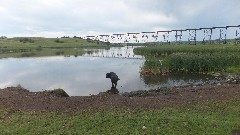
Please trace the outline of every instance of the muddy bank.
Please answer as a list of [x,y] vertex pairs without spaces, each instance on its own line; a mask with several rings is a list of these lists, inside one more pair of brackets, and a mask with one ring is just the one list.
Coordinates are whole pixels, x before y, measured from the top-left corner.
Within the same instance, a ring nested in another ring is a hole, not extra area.
[[143,92],[144,96],[139,96],[139,94],[129,96],[129,95],[110,94],[108,93],[99,95],[85,96],[77,96],[69,97],[65,95],[64,96],[57,94],[54,92],[30,92],[24,88],[18,87],[11,87],[0,89],[0,108],[8,108],[21,111],[25,111],[29,112],[36,111],[48,111],[67,112],[76,113],[86,109],[92,109],[115,108],[131,108],[160,109],[166,107],[171,107],[176,106],[183,105],[187,103],[195,101],[208,100],[219,100],[238,99],[240,96],[240,84],[238,83],[233,84],[229,83],[219,83],[219,84],[199,86],[192,86],[181,88],[180,87],[163,90],[148,91],[147,94]]
[[[176,86],[162,87],[158,89],[148,90],[149,91],[143,90],[135,91],[122,93],[121,95],[129,97],[137,96],[141,97],[148,96],[157,95],[160,93],[167,92],[171,90],[180,90],[186,88],[193,88],[201,86],[202,87],[220,86],[223,84],[226,85],[230,86],[230,84],[240,84],[240,76],[239,72],[238,74],[220,73],[216,73],[211,75],[215,78],[214,79],[206,81],[194,83],[187,83],[182,85]],[[150,75],[151,77],[156,75]]]

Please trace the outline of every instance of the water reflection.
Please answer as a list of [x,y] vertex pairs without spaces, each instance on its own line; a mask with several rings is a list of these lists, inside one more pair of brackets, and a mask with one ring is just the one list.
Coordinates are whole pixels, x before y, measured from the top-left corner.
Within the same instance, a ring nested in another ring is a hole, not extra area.
[[1,59],[0,62],[1,68],[0,87],[3,88],[10,86],[15,86],[19,84],[28,89],[35,91],[49,90],[53,89],[60,88],[64,89],[70,96],[77,96],[82,95],[97,94],[100,92],[104,92],[109,89],[109,86],[111,86],[111,82],[106,77],[106,73],[113,71],[122,79],[118,83],[118,87],[117,87],[120,92],[124,92],[130,90],[136,90],[144,85],[144,84],[139,77],[139,69],[144,60],[138,59],[115,59],[92,57],[69,57],[57,56],[59,57],[35,58],[24,58],[18,59],[14,58],[6,59]]
[[114,47],[107,49],[85,49],[86,53],[82,56],[98,57],[115,58],[121,58],[138,59],[143,59],[144,57],[140,55],[136,55],[133,53],[133,49],[137,47],[138,46],[127,46],[123,47]]
[[[193,82],[201,82],[205,81],[204,78],[210,78],[207,76],[195,76],[189,77],[185,75],[175,75],[152,77],[140,76],[139,72],[140,68],[144,62],[143,57],[135,55],[132,53],[133,48],[128,48],[124,47],[119,49],[115,48],[111,48],[108,50],[98,50],[91,55],[87,54],[78,58],[73,56],[69,57],[60,56],[54,57],[26,58],[16,58],[0,59],[0,88],[3,88],[11,86],[16,86],[19,84],[24,87],[32,91],[36,91],[49,90],[60,88],[64,89],[70,96],[84,96],[92,94],[97,94],[101,92],[121,93],[126,92],[141,90],[146,90],[153,89],[166,86],[171,86],[187,84]],[[105,77],[107,72],[115,72],[121,80],[118,81],[118,84],[116,89],[111,88],[110,91],[111,81]],[[113,54],[114,51],[114,56],[118,56],[125,59],[113,58],[105,58],[109,55],[104,55],[107,54]],[[104,54],[99,56],[105,56],[103,57],[91,57],[93,56],[97,56],[97,54]],[[142,58],[140,59],[131,59],[125,58],[129,56],[133,58]],[[124,55],[124,49],[130,49],[131,51],[128,50]],[[128,51],[130,54],[128,56]]]

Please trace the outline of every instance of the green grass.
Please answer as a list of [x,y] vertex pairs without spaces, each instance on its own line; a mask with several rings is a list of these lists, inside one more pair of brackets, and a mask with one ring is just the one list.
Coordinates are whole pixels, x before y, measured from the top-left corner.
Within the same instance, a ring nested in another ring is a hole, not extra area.
[[76,56],[81,55],[84,53],[84,48],[98,48],[109,47],[110,45],[109,43],[105,43],[100,41],[87,40],[76,38],[59,38],[61,39],[53,38],[38,38],[34,37],[32,38],[18,38],[0,39],[0,58],[13,57],[38,57],[45,56],[66,55],[72,55]]
[[[134,49],[134,53],[144,55],[146,59],[145,63],[142,70],[163,70],[169,72],[175,72],[200,73],[219,72],[226,71],[237,72],[240,70],[233,70],[233,67],[240,67],[240,46],[231,44],[224,45],[219,45],[164,45],[145,47],[138,48]],[[161,63],[158,61],[161,60]]]
[[23,57],[35,57],[52,56],[56,56],[60,55],[65,56],[69,56],[73,55],[76,56],[80,56],[85,53],[83,49],[79,48],[74,49],[74,48],[57,49],[45,48],[44,47],[41,51],[31,50],[32,51],[22,52],[8,53],[4,53],[0,54],[0,58],[5,58],[12,57],[16,58]]
[[80,113],[76,114],[49,112],[38,112],[26,113],[9,110],[1,110],[0,113],[1,120],[0,130],[1,134],[94,134],[98,135],[113,134],[113,135],[120,134],[162,134],[181,134],[185,135],[205,134],[203,135],[214,134],[229,135],[234,130],[240,130],[240,100],[230,100],[226,101],[206,101],[192,102],[185,105],[172,108],[156,109],[140,109],[118,108],[104,108],[98,111],[94,110],[86,110]]
[[230,67],[226,69],[228,71],[226,72],[233,73],[240,73],[240,66],[236,67],[232,66],[234,67]]
[[210,45],[212,44],[204,45],[200,44],[196,45],[188,45],[184,44],[182,45],[160,45],[144,47],[134,49],[134,51],[135,53],[143,55],[147,57],[150,56],[150,57],[155,56],[153,57],[164,56],[168,56],[172,54],[181,53],[185,53],[202,54],[208,54],[221,53],[230,52],[234,53],[239,53],[240,51],[239,43],[238,45],[232,44],[218,44]]
[[[31,38],[26,38],[32,41],[34,42],[22,42],[20,41],[24,38],[16,38],[0,39],[0,45],[1,47],[14,48],[25,48],[30,47],[28,48],[34,47],[32,48],[40,46],[45,47],[78,47],[101,46],[106,46],[107,44],[103,42],[90,40],[86,40],[77,38],[41,38],[33,37]],[[63,41],[61,42],[56,42],[56,40]]]

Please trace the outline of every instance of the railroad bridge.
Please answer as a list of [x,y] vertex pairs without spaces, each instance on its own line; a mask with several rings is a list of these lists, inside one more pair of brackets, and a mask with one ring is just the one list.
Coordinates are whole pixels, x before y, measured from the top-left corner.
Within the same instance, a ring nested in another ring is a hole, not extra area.
[[236,44],[240,43],[240,25],[235,25],[237,26],[227,26],[221,27],[217,26],[213,27],[199,28],[179,29],[162,31],[148,32],[139,32],[119,33],[115,33],[111,35],[89,35],[82,38],[86,39],[97,40],[105,42],[118,43],[150,43],[171,44],[191,44],[195,45],[199,43],[202,44],[212,44],[217,43],[226,44],[229,42],[233,42]]

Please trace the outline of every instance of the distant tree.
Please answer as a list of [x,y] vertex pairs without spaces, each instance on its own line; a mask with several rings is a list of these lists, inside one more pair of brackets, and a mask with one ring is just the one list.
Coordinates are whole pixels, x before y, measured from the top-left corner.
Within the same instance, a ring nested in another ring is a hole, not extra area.
[[105,44],[109,45],[112,44],[108,41],[109,42],[105,42]]
[[92,39],[88,38],[86,39],[88,42],[92,42]]
[[76,36],[72,37],[75,38],[79,38]]
[[69,38],[69,36],[62,36],[64,37],[60,37],[63,38]]
[[8,37],[4,36],[1,36],[0,39],[6,39]]

